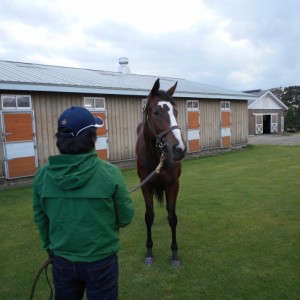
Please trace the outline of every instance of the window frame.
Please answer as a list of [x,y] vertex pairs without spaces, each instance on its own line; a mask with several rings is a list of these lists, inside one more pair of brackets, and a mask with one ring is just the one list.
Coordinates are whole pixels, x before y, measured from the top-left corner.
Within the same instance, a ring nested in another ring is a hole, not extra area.
[[[2,94],[1,97],[1,109],[4,110],[31,110],[32,108],[32,102],[31,95],[27,95],[9,94]],[[6,97],[15,98],[15,105],[13,106],[4,106],[4,100]],[[26,98],[27,96],[29,101],[29,106],[19,106],[20,104],[18,100],[18,99],[22,98]]]
[[[83,100],[84,104],[83,102],[84,108],[85,108],[89,110],[97,111],[101,111],[105,110],[106,104],[105,97],[87,97],[89,96],[83,98]],[[103,107],[96,107],[96,101],[99,100],[103,101]],[[89,107],[86,103],[87,100],[92,100],[93,102],[94,103],[90,106]]]
[[230,101],[221,101],[220,104],[221,110],[224,111],[230,111],[231,104]]
[[[190,111],[199,111],[200,103],[199,105],[199,100],[187,100],[186,105],[187,110]],[[191,102],[191,107],[189,107],[189,105]]]

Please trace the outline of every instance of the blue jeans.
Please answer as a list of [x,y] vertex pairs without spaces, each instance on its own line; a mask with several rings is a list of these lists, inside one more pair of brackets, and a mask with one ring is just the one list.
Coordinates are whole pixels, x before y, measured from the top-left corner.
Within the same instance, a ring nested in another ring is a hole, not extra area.
[[81,262],[71,262],[63,258],[54,255],[52,270],[55,289],[55,300],[81,300],[86,290],[86,295],[89,300],[118,300],[118,256],[115,254],[104,259],[89,263]]

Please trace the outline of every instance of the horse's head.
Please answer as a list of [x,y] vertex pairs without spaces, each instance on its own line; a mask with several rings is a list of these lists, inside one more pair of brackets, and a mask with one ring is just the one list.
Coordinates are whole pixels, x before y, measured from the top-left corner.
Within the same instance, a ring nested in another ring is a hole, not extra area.
[[177,123],[177,117],[178,113],[176,109],[175,101],[172,97],[176,89],[177,83],[167,91],[159,90],[160,86],[159,79],[157,79],[152,88],[148,96],[147,103],[145,109],[145,124],[149,129],[150,134],[156,139],[156,145],[161,148],[162,151],[166,152],[170,160],[178,161],[184,158],[186,150],[186,144],[184,140],[180,129]]

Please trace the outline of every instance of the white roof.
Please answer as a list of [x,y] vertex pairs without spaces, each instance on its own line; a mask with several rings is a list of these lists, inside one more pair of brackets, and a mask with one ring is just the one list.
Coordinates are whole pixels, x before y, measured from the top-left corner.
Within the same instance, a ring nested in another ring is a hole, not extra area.
[[120,72],[112,72],[106,71],[47,65],[20,62],[4,61],[0,61],[0,90],[13,90],[55,92],[88,93],[102,94],[131,95],[147,96],[156,79],[160,78],[161,89],[167,90],[178,81],[176,91],[174,96],[180,98],[207,98],[214,99],[247,100],[256,99],[256,96],[242,92],[220,88],[180,78],[164,77],[134,74],[123,74]]
[[256,96],[257,98],[258,99],[253,99],[248,101],[248,108],[251,109],[273,109],[271,108],[278,109],[283,109],[287,110],[288,108],[281,100],[277,98],[275,94],[270,91],[267,90],[265,91],[258,90],[254,92],[249,91],[248,93],[250,93]]

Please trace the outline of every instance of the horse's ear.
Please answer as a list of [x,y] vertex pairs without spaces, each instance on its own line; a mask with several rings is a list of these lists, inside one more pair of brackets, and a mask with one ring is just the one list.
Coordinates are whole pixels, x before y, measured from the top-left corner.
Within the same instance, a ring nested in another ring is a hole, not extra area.
[[177,85],[177,80],[173,87],[170,88],[167,92],[167,94],[171,97],[172,97],[176,89]]
[[160,87],[159,77],[155,82],[149,94],[149,98],[154,97],[157,93]]

